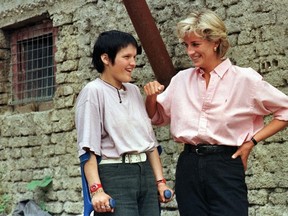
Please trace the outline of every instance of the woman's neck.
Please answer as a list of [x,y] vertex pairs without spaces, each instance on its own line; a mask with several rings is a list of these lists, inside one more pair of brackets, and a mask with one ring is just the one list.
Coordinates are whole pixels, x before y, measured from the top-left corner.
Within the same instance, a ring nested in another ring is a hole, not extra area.
[[203,68],[201,66],[201,68],[205,73],[206,74],[210,74],[218,65],[222,63],[222,59],[217,59],[217,60],[210,63],[207,67]]
[[121,82],[117,82],[119,83],[115,82],[112,81],[106,77],[102,75],[100,77],[101,80],[117,89],[118,90],[123,89],[123,86]]

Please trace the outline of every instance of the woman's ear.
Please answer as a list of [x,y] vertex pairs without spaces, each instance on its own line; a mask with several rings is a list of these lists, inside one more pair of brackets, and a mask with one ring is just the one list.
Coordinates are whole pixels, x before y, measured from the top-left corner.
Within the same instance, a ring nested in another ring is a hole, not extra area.
[[221,41],[222,40],[218,40],[215,42],[215,46],[217,50],[218,49],[220,45]]
[[108,54],[105,53],[101,55],[101,59],[104,64],[104,65],[108,65],[110,61],[109,56],[108,58]]

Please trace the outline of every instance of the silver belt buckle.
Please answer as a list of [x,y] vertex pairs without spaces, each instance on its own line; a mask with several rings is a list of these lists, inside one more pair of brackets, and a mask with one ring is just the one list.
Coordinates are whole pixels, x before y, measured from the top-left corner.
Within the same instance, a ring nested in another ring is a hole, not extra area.
[[125,163],[137,163],[142,162],[146,160],[146,158],[143,158],[143,161],[142,158],[143,153],[139,153],[141,154],[129,154],[125,155]]
[[128,154],[127,157],[128,155],[128,163],[136,163],[140,161],[140,155],[136,155],[130,154],[132,155]]

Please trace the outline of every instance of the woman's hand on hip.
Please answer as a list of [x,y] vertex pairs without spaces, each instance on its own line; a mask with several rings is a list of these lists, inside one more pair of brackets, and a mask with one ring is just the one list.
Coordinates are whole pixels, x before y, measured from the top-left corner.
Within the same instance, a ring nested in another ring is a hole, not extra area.
[[240,156],[243,164],[245,172],[247,169],[247,163],[249,155],[251,151],[254,146],[253,142],[252,141],[248,141],[248,142],[243,143],[238,149],[232,156],[233,159],[238,158],[236,157]]

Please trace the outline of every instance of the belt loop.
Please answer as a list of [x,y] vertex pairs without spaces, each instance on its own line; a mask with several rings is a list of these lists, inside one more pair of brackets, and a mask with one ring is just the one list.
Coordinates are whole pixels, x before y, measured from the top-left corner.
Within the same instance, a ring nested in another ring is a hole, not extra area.
[[184,151],[189,152],[191,152],[191,150],[190,146],[191,148],[190,144],[185,144],[184,149]]
[[126,154],[125,152],[122,156],[122,163],[125,163],[125,160]]

